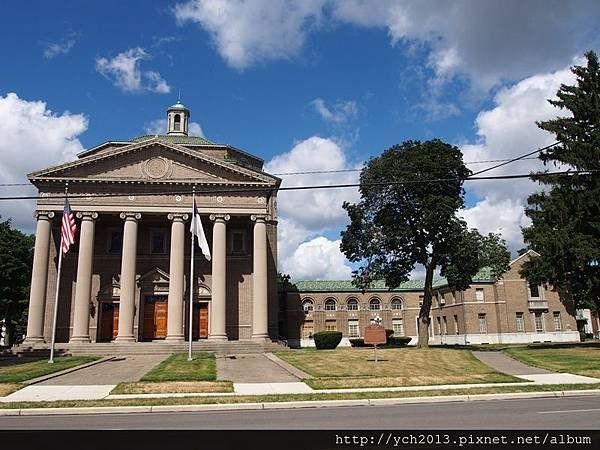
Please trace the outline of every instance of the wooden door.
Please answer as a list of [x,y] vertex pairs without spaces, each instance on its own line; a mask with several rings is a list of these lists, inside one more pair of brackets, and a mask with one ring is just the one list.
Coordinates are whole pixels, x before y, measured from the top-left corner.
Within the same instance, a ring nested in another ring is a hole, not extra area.
[[117,304],[102,302],[101,305],[101,310],[100,335],[99,337],[100,341],[107,342],[112,340],[117,337],[118,329],[119,305]]
[[208,303],[194,303],[193,321],[193,325],[192,334],[194,340],[200,339],[208,337]]
[[154,339],[162,339],[166,338],[167,334],[167,301],[163,300],[161,301],[157,301],[154,305],[154,322],[155,328]]

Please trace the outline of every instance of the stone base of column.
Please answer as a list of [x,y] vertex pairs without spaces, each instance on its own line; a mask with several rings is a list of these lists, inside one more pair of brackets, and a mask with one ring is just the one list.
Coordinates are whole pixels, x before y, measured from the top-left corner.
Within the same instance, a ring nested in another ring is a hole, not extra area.
[[228,339],[227,335],[223,335],[225,334],[221,335],[209,335],[207,339],[209,340],[218,341],[228,341]]
[[28,337],[23,341],[23,345],[38,344],[42,343],[46,343],[44,337]]
[[261,343],[266,342],[269,340],[270,340],[268,334],[260,334],[256,335],[252,335],[251,339],[252,341],[261,342]]
[[135,340],[134,336],[117,336],[114,341],[115,342],[119,343],[123,342],[124,343],[128,343],[135,342]]
[[69,341],[69,343],[90,343],[91,341],[90,337],[88,336],[73,336]]
[[171,336],[167,336],[165,339],[165,341],[174,342],[183,342],[184,340],[184,336],[182,335],[173,335]]

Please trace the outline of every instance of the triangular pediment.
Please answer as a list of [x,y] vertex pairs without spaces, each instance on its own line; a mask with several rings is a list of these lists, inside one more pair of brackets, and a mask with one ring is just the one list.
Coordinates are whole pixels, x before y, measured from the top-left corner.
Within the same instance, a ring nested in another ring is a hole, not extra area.
[[71,179],[97,181],[109,181],[162,182],[185,182],[217,184],[238,183],[261,183],[273,184],[277,182],[276,178],[269,175],[242,167],[228,161],[208,156],[175,144],[164,142],[159,139],[151,139],[140,143],[136,143],[101,154],[89,156],[73,162],[50,168],[30,174],[30,179]]

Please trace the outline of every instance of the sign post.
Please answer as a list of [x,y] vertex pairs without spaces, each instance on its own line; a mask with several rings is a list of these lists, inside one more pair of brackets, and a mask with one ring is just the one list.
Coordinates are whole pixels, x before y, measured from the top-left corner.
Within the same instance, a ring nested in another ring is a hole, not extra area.
[[377,345],[384,344],[387,342],[385,328],[382,326],[377,324],[373,324],[365,327],[364,338],[364,343],[369,344],[374,346],[374,361],[378,363],[377,350]]

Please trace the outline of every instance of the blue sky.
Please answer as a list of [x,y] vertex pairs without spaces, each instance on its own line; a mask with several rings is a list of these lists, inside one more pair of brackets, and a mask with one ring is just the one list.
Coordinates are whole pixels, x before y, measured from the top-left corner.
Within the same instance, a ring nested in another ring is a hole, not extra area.
[[[467,161],[513,157],[552,141],[552,137],[536,129],[534,122],[557,114],[546,102],[561,82],[571,82],[569,68],[585,50],[598,47],[598,6],[592,1],[556,2],[491,2],[405,2],[257,0],[105,1],[33,1],[24,15],[22,3],[6,2],[0,22],[0,133],[6,137],[0,148],[6,158],[0,169],[4,182],[21,182],[27,172],[72,158],[78,149],[91,147],[107,140],[129,139],[154,129],[181,89],[183,102],[192,110],[192,119],[207,138],[215,142],[232,144],[264,158],[270,171],[353,168],[366,159],[403,140],[439,138],[462,147]],[[348,277],[349,267],[339,252],[337,239],[345,221],[340,205],[342,199],[356,200],[354,191],[341,194],[291,194],[281,197],[280,264],[298,278]],[[513,251],[521,245],[519,227],[527,223],[522,213],[526,196],[536,187],[524,182],[510,185],[495,183],[468,188],[466,220],[483,231],[502,231]],[[25,230],[32,230],[31,203],[0,204],[0,213]],[[306,219],[293,211],[305,203],[332,213]],[[534,162],[525,162],[493,173],[526,172],[536,167]],[[285,184],[311,184],[315,177],[286,177]],[[320,182],[348,181],[357,175],[318,178]],[[13,188],[10,192],[32,192],[26,188]]]

